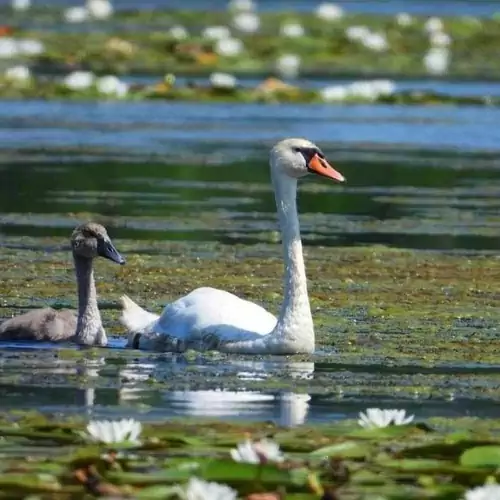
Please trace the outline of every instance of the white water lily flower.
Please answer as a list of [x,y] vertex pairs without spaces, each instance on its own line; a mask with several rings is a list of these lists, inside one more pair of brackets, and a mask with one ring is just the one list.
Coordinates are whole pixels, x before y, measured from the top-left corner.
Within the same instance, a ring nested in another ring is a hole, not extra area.
[[351,26],[346,28],[345,33],[346,37],[351,41],[358,41],[364,38],[369,34],[370,34],[370,29],[365,26]]
[[333,3],[325,2],[317,6],[315,13],[317,17],[324,21],[330,22],[335,21],[343,17],[344,13],[343,9],[338,5]]
[[18,11],[24,11],[30,8],[31,4],[31,0],[11,0],[11,6],[13,10]]
[[235,28],[240,31],[246,33],[253,33],[257,32],[260,28],[260,19],[258,15],[254,13],[250,12],[242,12],[234,16],[232,23]]
[[467,500],[500,500],[500,485],[496,484],[491,484],[474,488],[466,491],[464,499]]
[[237,83],[237,79],[233,75],[226,73],[217,72],[210,75],[209,80],[212,87],[222,89],[232,89],[236,87]]
[[280,30],[280,35],[291,38],[296,38],[304,36],[305,31],[302,25],[296,22],[288,22],[281,25]]
[[349,93],[347,87],[339,85],[329,86],[324,88],[320,90],[320,95],[322,99],[327,102],[336,101],[341,101],[347,98]]
[[189,33],[188,32],[183,26],[179,25],[174,25],[167,31],[168,35],[177,40],[181,40],[185,39],[189,37]]
[[387,50],[389,46],[387,38],[385,34],[379,33],[372,33],[368,33],[360,39],[360,42],[367,48],[374,51],[379,52]]
[[238,493],[228,486],[214,482],[208,482],[195,477],[192,477],[187,484],[184,493],[186,500],[236,500]]
[[41,41],[32,39],[25,39],[23,40],[18,40],[17,44],[19,53],[25,55],[34,56],[42,54],[45,50],[45,46]]
[[392,425],[405,425],[413,421],[414,415],[406,416],[406,411],[393,409],[388,410],[384,410],[377,408],[368,408],[365,413],[361,412],[359,414],[359,418],[358,422],[360,426],[370,429],[375,428],[383,428]]
[[88,433],[91,440],[109,444],[122,442],[126,441],[134,443],[139,443],[138,438],[142,430],[142,426],[141,422],[131,419],[124,419],[117,421],[111,421],[107,420],[101,421],[91,421],[87,426]]
[[443,31],[443,23],[441,19],[437,17],[431,17],[425,22],[424,26],[424,30],[428,33],[440,32]]
[[88,10],[84,7],[80,6],[73,7],[67,8],[64,12],[63,16],[65,21],[69,23],[79,23],[87,21],[89,18],[89,14]]
[[228,4],[228,10],[243,11],[251,11],[255,10],[256,6],[253,0],[230,0]]
[[63,81],[64,85],[69,89],[74,91],[85,90],[89,88],[93,85],[95,78],[94,74],[90,72],[79,71],[75,71],[66,76]]
[[449,63],[449,52],[447,48],[439,47],[431,48],[424,57],[423,62],[427,72],[434,75],[440,75],[445,73],[448,71]]
[[298,75],[300,69],[301,61],[300,57],[295,54],[286,54],[279,57],[276,63],[276,69],[283,77],[294,78]]
[[90,16],[96,19],[101,20],[108,19],[112,15],[114,11],[113,6],[109,0],[87,0],[86,5],[87,10]]
[[413,24],[413,20],[412,16],[407,13],[402,12],[404,13],[398,13],[396,16],[396,23],[400,26],[405,27],[409,26]]
[[392,95],[396,89],[396,85],[394,81],[383,79],[373,80],[371,84],[375,92],[380,96],[385,96]]
[[282,462],[284,458],[278,444],[273,441],[265,439],[255,442],[248,439],[247,440],[237,445],[237,448],[230,450],[230,454],[234,461],[240,462],[258,464],[256,463],[278,462]]
[[228,27],[224,26],[208,26],[202,31],[201,36],[205,38],[213,40],[217,40],[226,39],[231,37],[231,33]]
[[217,41],[214,48],[215,52],[222,56],[229,57],[233,57],[238,55],[242,53],[244,48],[243,42],[241,40],[233,38],[229,38],[223,39]]
[[378,93],[370,81],[358,81],[350,84],[347,88],[350,96],[366,100],[373,101],[378,97]]
[[0,58],[8,59],[13,58],[19,55],[19,51],[18,44],[16,40],[10,37],[0,37]]
[[31,78],[31,73],[28,67],[24,66],[15,66],[7,69],[4,74],[7,80],[19,82],[23,82]]
[[109,75],[98,78],[96,83],[96,87],[99,93],[106,95],[113,95],[117,97],[125,97],[128,92],[128,85],[120,80],[120,79],[113,75]]
[[446,47],[450,45],[451,43],[451,37],[447,34],[443,32],[433,32],[430,36],[430,44],[436,47]]

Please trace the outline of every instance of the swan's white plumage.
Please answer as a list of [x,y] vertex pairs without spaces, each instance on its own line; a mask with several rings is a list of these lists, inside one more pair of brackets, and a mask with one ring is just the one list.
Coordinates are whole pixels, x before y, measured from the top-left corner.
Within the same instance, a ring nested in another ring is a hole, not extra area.
[[256,304],[240,298],[228,292],[208,287],[198,288],[187,295],[167,305],[160,316],[147,312],[126,296],[122,297],[122,312],[121,321],[130,332],[128,346],[149,350],[170,351],[182,351],[189,348],[204,350],[215,348],[224,352],[256,354],[290,354],[314,352],[315,340],[312,318],[309,303],[296,203],[297,179],[312,171],[320,175],[342,181],[343,177],[328,164],[319,150],[313,143],[304,139],[285,139],[272,148],[270,156],[271,175],[283,241],[285,267],[283,304],[278,318]]
[[[210,287],[201,287],[191,292],[187,295],[167,305],[160,316],[147,312],[126,296],[121,297],[123,309],[121,321],[128,331],[135,333],[168,335],[193,344],[200,343],[208,335],[214,335],[221,341],[250,340],[269,333],[276,326],[277,318],[262,307],[249,301],[242,299],[231,293]],[[241,330],[237,337],[234,333],[235,329]]]

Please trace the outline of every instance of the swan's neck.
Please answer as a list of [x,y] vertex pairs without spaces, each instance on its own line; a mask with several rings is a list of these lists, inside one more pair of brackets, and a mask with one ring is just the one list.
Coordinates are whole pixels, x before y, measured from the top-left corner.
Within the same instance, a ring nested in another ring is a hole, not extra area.
[[75,339],[79,344],[92,345],[99,343],[99,338],[103,329],[100,314],[98,307],[97,296],[93,272],[92,259],[80,257],[74,254],[74,259],[77,283],[78,295],[78,311],[77,326],[75,335]]
[[294,342],[299,342],[303,339],[314,342],[313,325],[308,296],[306,275],[305,270],[296,201],[297,187],[297,180],[288,176],[273,171],[272,177],[283,244],[285,272],[284,277],[284,299],[278,321],[275,329],[276,333]]

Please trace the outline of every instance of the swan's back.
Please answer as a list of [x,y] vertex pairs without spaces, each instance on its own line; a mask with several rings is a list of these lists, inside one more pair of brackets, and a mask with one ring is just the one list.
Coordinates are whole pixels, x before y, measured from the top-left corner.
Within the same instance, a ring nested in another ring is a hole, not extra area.
[[42,341],[59,341],[68,340],[74,337],[76,329],[77,319],[74,311],[68,310],[55,310],[51,308],[45,308],[30,311],[19,316],[14,317],[3,322],[0,326],[0,340],[7,341],[29,341],[33,340]]
[[199,335],[209,332],[216,333],[224,333],[228,325],[230,330],[242,330],[262,335],[270,333],[276,324],[276,317],[257,304],[244,300],[229,292],[209,287],[203,287],[194,290],[187,295],[166,306],[158,322],[160,329],[164,332],[177,337],[186,339],[187,337],[194,339]]

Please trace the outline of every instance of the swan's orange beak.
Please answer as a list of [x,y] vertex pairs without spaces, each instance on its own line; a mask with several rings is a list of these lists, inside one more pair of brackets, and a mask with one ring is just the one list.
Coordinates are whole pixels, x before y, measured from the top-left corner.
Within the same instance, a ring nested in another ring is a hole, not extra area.
[[330,165],[326,159],[322,158],[316,153],[311,159],[308,164],[308,168],[311,172],[324,177],[330,178],[336,180],[340,182],[344,182],[345,180],[344,176],[341,174]]

